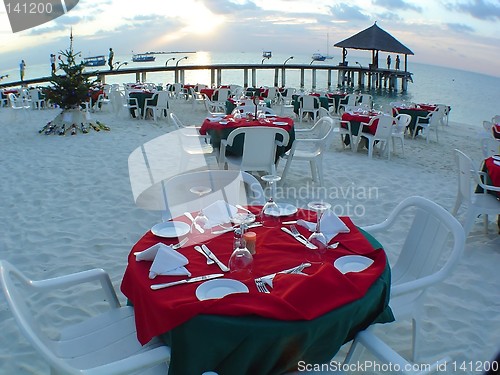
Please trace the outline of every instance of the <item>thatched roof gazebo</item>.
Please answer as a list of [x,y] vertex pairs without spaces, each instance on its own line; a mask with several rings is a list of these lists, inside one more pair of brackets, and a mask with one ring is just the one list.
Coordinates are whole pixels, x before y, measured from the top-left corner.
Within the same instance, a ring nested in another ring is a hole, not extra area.
[[372,26],[334,45],[336,47],[343,48],[343,59],[342,64],[346,65],[345,59],[347,54],[347,49],[372,50],[372,61],[371,68],[378,68],[378,51],[390,52],[399,54],[403,54],[405,58],[404,63],[404,71],[407,72],[407,55],[415,55],[412,51],[387,32],[379,27],[375,22]]

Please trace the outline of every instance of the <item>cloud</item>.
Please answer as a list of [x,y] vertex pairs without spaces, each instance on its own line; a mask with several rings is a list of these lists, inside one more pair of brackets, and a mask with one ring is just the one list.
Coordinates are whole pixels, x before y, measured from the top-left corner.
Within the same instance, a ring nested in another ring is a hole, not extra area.
[[200,0],[200,2],[206,6],[210,11],[216,14],[233,14],[242,12],[246,11],[259,10],[260,8],[254,3],[250,1],[246,0],[241,1],[221,0]]
[[473,33],[475,30],[471,27],[467,25],[463,24],[455,23],[449,23],[445,25],[447,26],[449,30],[459,33]]
[[357,6],[353,6],[344,4],[340,4],[329,7],[333,18],[344,21],[366,21],[371,18],[364,13],[363,13],[361,8]]
[[413,4],[407,3],[406,1],[402,0],[373,0],[373,4],[382,7],[386,8],[389,10],[411,10],[419,12],[422,12],[422,8]]
[[[448,9],[457,11],[466,14],[470,15],[475,18],[480,20],[495,21],[500,20],[500,6],[488,2],[483,0],[474,0],[473,2],[469,2],[456,4],[447,4],[446,6]],[[496,4],[499,4],[498,0],[496,0]]]

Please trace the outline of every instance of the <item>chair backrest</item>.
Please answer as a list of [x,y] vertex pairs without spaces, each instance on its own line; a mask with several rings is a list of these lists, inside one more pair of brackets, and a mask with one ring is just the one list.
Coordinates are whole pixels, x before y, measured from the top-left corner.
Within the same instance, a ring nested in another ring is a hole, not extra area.
[[493,124],[491,121],[484,120],[486,121],[483,121],[483,127],[490,135],[491,133],[491,131]]
[[288,132],[283,129],[275,127],[255,126],[251,127],[243,127],[237,128],[230,133],[227,138],[227,144],[232,145],[236,137],[244,137],[243,144],[243,149],[240,169],[246,171],[272,171],[275,162],[277,146],[284,146],[288,144],[289,138]]
[[320,101],[318,97],[313,95],[304,95],[299,98],[300,107],[303,109],[318,109],[320,106]]
[[330,146],[333,135],[334,135],[333,130],[335,126],[335,122],[334,119],[328,116],[324,116],[319,119],[314,126],[315,130],[317,129],[317,134],[315,138],[317,142],[317,151],[319,155],[322,155],[326,149]]
[[113,111],[116,115],[121,109],[125,103],[125,98],[123,93],[117,90],[112,90],[109,95],[110,100],[113,110]]
[[500,115],[497,115],[493,116],[491,121],[493,125],[494,124],[499,124],[500,122]]
[[430,286],[442,281],[447,277],[458,262],[465,247],[465,235],[461,224],[445,209],[439,205],[423,197],[409,197],[404,200],[394,209],[383,223],[374,226],[362,228],[371,233],[376,233],[380,231],[386,231],[388,235],[393,236],[397,234],[386,230],[396,224],[395,228],[401,228],[401,223],[408,224],[408,229],[400,252],[391,270],[392,293],[403,293],[407,291],[414,291],[422,293]]
[[358,103],[358,95],[356,94],[347,94],[343,100],[345,103],[346,101],[346,105],[351,106],[356,106]]
[[167,91],[162,90],[157,92],[157,107],[163,109],[168,109],[168,105],[169,95]]
[[455,149],[455,159],[458,169],[458,194],[466,204],[471,204],[472,197],[473,191],[472,183],[473,175],[477,173],[473,161],[465,154],[459,150]]
[[362,104],[363,106],[367,105],[366,106],[371,109],[373,106],[373,99],[372,95],[368,94],[361,94],[359,97],[359,104]]
[[222,88],[218,89],[214,92],[213,97],[217,97],[216,101],[219,102],[224,102],[228,99],[230,94],[230,90],[226,88]]
[[[203,170],[176,175],[162,182],[164,193],[166,212],[166,217],[175,217],[181,215],[185,212],[199,211],[201,207],[205,207],[217,201],[221,200],[233,205],[240,204],[244,206],[249,205],[263,205],[265,202],[265,194],[258,180],[253,176],[247,172],[232,170]],[[189,191],[193,186],[203,186],[210,187],[211,192],[204,196],[200,197]]]
[[486,138],[486,137],[481,139],[481,148],[484,158],[486,158],[491,157],[491,156],[500,154],[500,139],[490,138]]
[[407,114],[399,114],[395,117],[396,121],[396,126],[395,133],[404,133],[409,125],[411,121],[411,116]]
[[377,127],[375,134],[375,138],[380,139],[387,139],[392,136],[392,131],[395,118],[389,115],[383,114],[382,115],[376,116],[373,120],[377,119],[378,120]]
[[184,123],[180,120],[176,114],[171,112],[169,115],[175,127],[180,130],[186,127]]

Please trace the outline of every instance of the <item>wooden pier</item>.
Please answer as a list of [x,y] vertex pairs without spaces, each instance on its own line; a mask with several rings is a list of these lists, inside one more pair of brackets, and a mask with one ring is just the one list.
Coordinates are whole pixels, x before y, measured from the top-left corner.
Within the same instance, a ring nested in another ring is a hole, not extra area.
[[[399,86],[402,91],[407,91],[408,81],[412,81],[412,73],[399,70],[358,66],[336,65],[312,64],[232,64],[194,65],[145,67],[131,68],[122,68],[114,70],[103,70],[85,71],[85,75],[91,78],[98,78],[101,82],[105,83],[107,77],[111,76],[135,74],[135,82],[147,82],[147,74],[154,72],[174,72],[174,82],[185,83],[185,75],[187,71],[210,71],[211,85],[218,86],[235,82],[224,81],[224,72],[230,70],[241,70],[243,87],[257,87],[257,75],[258,71],[270,70],[274,71],[274,78],[273,82],[264,83],[260,82],[259,85],[282,87],[286,86],[286,79],[292,74],[299,74],[300,80],[300,88],[305,90],[305,78],[307,73],[311,78],[311,90],[318,88],[317,71],[326,71],[327,82],[321,84],[321,88],[326,86],[330,91],[334,85],[334,73],[337,77],[336,87],[365,87],[369,89],[385,88],[392,90],[397,90]],[[28,80],[6,83],[0,82],[0,88],[49,83],[52,77],[48,76]]]

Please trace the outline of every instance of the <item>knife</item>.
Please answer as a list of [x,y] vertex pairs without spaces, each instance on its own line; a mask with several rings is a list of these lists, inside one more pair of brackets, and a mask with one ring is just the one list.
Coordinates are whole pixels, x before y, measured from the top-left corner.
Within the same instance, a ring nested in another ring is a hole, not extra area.
[[184,215],[191,221],[194,226],[200,233],[204,233],[204,229],[197,223],[195,223],[195,220],[191,214],[192,213],[186,212],[184,212]]
[[[226,233],[232,231],[236,228],[236,226],[232,226],[232,227],[220,230],[214,231],[212,231],[212,234],[217,235]],[[248,229],[262,226],[263,224],[260,222],[255,222],[251,224],[245,227]]]
[[173,286],[178,285],[189,283],[197,282],[222,277],[225,275],[221,273],[222,274],[212,274],[201,276],[185,279],[173,282],[166,283],[160,284],[154,284],[150,286],[152,290],[156,290]]
[[216,263],[223,272],[228,272],[229,270],[229,268],[223,264],[209,248],[204,244],[202,244],[201,247],[204,252]]
[[281,230],[295,238],[298,241],[306,246],[310,249],[318,249],[318,247],[306,240],[299,236],[294,235],[289,229],[285,227],[281,227]]
[[213,264],[214,262],[201,248],[200,246],[194,246],[194,249],[201,254],[207,259],[207,264]]

